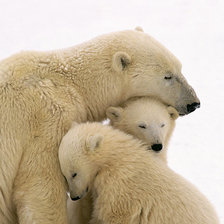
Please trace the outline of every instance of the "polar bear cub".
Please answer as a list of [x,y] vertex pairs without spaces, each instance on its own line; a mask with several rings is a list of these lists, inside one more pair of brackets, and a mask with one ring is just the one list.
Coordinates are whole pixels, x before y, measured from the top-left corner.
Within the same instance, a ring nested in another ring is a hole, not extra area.
[[99,123],[87,123],[73,126],[63,138],[59,148],[59,159],[62,172],[66,178],[72,200],[77,200],[83,198],[91,190],[93,198],[93,210],[91,224],[107,223],[108,224],[156,224],[160,223],[173,224],[215,224],[219,223],[217,216],[213,208],[208,201],[195,187],[173,171],[160,159],[156,157],[154,152],[150,150],[142,142],[135,138],[110,126],[106,126]]
[[[144,141],[148,145],[148,149],[157,152],[155,156],[157,156],[167,162],[167,148],[170,137],[172,135],[175,125],[175,121],[178,117],[178,113],[174,107],[166,105],[159,100],[155,98],[151,97],[136,97],[130,99],[120,106],[118,107],[109,107],[106,112],[107,117],[110,119],[110,125],[132,135],[137,138]],[[85,198],[79,201],[72,202],[69,198],[67,202],[69,224],[78,224],[80,223],[85,224],[89,222],[91,215],[92,211],[92,207],[91,192]]]
[[142,140],[148,144],[150,150],[158,152],[158,156],[165,161],[167,160],[167,147],[175,126],[175,120],[179,117],[178,113],[174,107],[168,106],[157,99],[152,97],[137,97],[129,100],[125,102],[122,106],[118,107],[109,107],[106,112],[107,116],[110,120],[111,125]]

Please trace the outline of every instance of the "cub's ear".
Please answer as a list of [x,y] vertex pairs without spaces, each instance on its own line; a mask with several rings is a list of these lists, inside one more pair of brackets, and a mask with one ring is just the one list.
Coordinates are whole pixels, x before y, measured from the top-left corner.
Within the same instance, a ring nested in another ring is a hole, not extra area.
[[171,118],[174,120],[176,120],[179,116],[179,114],[175,108],[171,106],[169,106],[167,107],[168,113],[169,113]]
[[135,29],[135,30],[140,32],[144,32],[143,28],[139,26],[138,25]]
[[109,107],[106,112],[107,117],[113,122],[118,121],[120,120],[123,112],[123,108],[119,107]]
[[97,149],[100,145],[103,139],[103,136],[99,134],[95,134],[95,135],[88,136],[86,140],[86,147],[88,151],[93,151]]
[[113,56],[112,65],[113,69],[117,72],[120,72],[124,70],[128,67],[131,62],[131,58],[127,53],[123,52],[116,52]]

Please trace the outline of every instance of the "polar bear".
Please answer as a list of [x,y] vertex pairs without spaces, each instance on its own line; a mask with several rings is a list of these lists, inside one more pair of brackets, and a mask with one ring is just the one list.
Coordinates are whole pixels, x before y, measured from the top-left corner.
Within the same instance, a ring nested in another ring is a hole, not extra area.
[[162,160],[155,156],[155,153],[137,139],[117,129],[97,123],[87,123],[73,126],[63,138],[59,150],[59,158],[61,169],[68,183],[71,200],[77,200],[83,198],[91,190],[93,197],[93,210],[91,224],[98,224],[102,223],[113,224],[156,224],[161,223],[172,224],[176,223],[187,224],[215,224],[219,223],[217,216],[212,206],[204,196],[190,183],[170,169]]
[[[109,107],[106,112],[107,117],[110,119],[110,125],[132,135],[137,138],[142,140],[147,143],[149,150],[153,150],[157,152],[155,156],[157,156],[167,163],[167,151],[168,143],[173,132],[175,125],[175,121],[178,117],[178,113],[174,107],[166,105],[156,98],[150,97],[136,97],[128,100],[120,106],[116,107]],[[87,196],[81,200],[73,202],[69,198],[67,202],[68,212],[68,218],[70,224],[76,224],[81,223],[83,224],[88,223],[91,217],[92,209],[92,199],[90,191]]]
[[60,170],[58,158],[58,147],[62,137],[70,127],[72,122],[99,121],[105,118],[106,109],[111,106],[117,106],[132,97],[155,95],[165,102],[175,107],[180,115],[188,114],[198,108],[200,103],[194,91],[181,73],[181,64],[168,50],[150,36],[138,29],[115,32],[100,36],[84,43],[67,49],[44,52],[27,51],[19,53],[0,62],[0,122],[1,126],[0,135],[0,221],[7,224],[24,223],[47,223],[62,224],[67,223],[66,206],[66,186]]
[[175,125],[175,120],[179,117],[178,113],[174,107],[166,105],[156,98],[150,97],[138,97],[136,98],[132,98],[127,101],[122,105],[118,107],[109,107],[106,112],[107,116],[110,120],[110,124],[115,127],[144,141],[149,145],[149,149],[158,152],[158,156],[167,162],[167,149],[169,141],[174,129]]

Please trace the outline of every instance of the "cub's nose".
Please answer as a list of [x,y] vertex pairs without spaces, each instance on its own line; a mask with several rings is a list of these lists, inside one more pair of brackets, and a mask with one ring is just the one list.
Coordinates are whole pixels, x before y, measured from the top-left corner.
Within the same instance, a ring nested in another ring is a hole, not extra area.
[[190,113],[194,111],[198,108],[200,108],[200,103],[195,102],[191,104],[187,104],[187,109],[188,113]]
[[153,150],[157,152],[161,150],[162,150],[163,146],[162,144],[154,144],[151,146],[152,150]]
[[72,198],[72,197],[70,198],[74,201],[79,200],[81,198],[79,196]]

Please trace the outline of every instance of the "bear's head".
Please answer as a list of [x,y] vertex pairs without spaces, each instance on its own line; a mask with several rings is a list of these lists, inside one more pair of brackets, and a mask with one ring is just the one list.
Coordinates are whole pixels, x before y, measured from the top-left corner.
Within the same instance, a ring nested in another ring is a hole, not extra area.
[[[102,50],[102,54],[104,55],[105,59],[103,63],[101,62],[103,72],[110,68],[113,78],[119,80],[113,88],[115,92],[120,88],[124,92],[118,93],[127,99],[138,96],[152,96],[160,98],[163,102],[176,108],[176,109],[180,115],[184,115],[194,111],[194,110],[200,106],[200,102],[196,95],[195,91],[193,89],[187,82],[181,71],[181,64],[177,58],[168,50],[158,42],[138,28],[137,30],[132,30],[117,32],[107,36],[102,44],[107,41],[110,43],[106,49],[106,51]],[[108,72],[104,73],[111,79],[106,81],[111,83],[112,78],[108,76]],[[112,64],[107,64],[111,62],[107,56],[112,59]]]
[[140,98],[135,98],[131,99],[125,103],[122,107],[109,107],[107,110],[107,117],[111,120],[111,125],[142,140],[148,144],[150,149],[158,152],[167,146],[170,137],[172,133],[173,129],[175,125],[175,121],[178,117],[178,113],[174,107],[165,105],[160,101],[154,98],[144,97]]
[[[82,130],[82,125],[77,125],[80,128],[76,128],[76,125],[73,126],[63,138],[59,148],[59,159],[62,172],[67,181],[69,189],[71,199],[76,200],[80,199],[85,196],[91,187],[91,185],[99,169],[96,162],[93,161],[91,157],[100,145],[101,141],[102,141],[103,137],[102,135],[94,134],[88,134],[88,129]],[[83,134],[83,130],[86,134]]]

